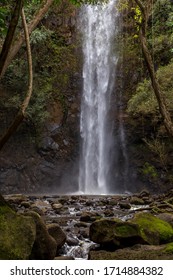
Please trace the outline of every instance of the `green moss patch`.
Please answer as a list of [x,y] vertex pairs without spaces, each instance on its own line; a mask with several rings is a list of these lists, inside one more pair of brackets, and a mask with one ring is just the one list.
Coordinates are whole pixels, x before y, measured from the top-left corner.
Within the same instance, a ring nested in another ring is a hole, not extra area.
[[162,220],[154,216],[149,213],[138,213],[140,214],[136,214],[133,220],[131,221],[138,225],[140,229],[141,235],[143,238],[148,244],[155,245],[167,243],[173,241],[173,229],[171,225],[165,221]]
[[0,259],[19,259],[23,260],[24,259],[28,259],[31,252],[32,248],[35,238],[36,233],[35,224],[32,218],[23,216],[15,213],[12,209],[7,206],[9,205],[3,205],[5,206],[0,206]]

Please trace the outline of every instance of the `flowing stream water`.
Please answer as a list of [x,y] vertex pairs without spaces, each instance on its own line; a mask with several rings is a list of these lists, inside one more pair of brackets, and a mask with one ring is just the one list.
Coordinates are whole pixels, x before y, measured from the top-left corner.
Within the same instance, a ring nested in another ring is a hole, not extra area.
[[113,139],[113,128],[110,119],[111,97],[114,87],[115,76],[117,60],[118,58],[113,50],[115,37],[118,30],[118,26],[117,22],[118,16],[117,10],[115,7],[117,0],[110,0],[107,4],[94,6],[88,5],[83,7],[81,14],[82,23],[81,31],[83,35],[83,51],[84,55],[83,78],[83,92],[81,108],[80,127],[82,143],[81,146],[81,154],[79,172],[79,191],[88,194],[107,194],[109,189],[110,179],[111,158]]

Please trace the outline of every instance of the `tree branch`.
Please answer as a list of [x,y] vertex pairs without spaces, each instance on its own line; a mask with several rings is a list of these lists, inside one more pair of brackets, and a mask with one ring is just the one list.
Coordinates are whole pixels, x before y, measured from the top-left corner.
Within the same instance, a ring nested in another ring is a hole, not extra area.
[[5,68],[5,67],[8,57],[9,52],[11,47],[15,32],[18,22],[21,12],[21,11],[23,4],[23,0],[18,0],[14,9],[10,23],[7,33],[2,49],[0,56],[0,80],[3,75]]
[[28,106],[32,93],[33,82],[32,63],[32,58],[30,45],[29,38],[29,33],[25,17],[24,10],[22,7],[22,20],[24,31],[26,43],[27,51],[28,69],[28,73],[29,79],[28,84],[28,88],[26,96],[17,114],[12,123],[0,140],[0,150],[2,149],[5,144],[17,129],[23,120],[25,116],[25,112]]
[[[45,15],[49,8],[52,4],[55,1],[53,0],[44,0],[42,5],[40,9],[36,12],[32,20],[31,21],[28,25],[28,31],[29,35],[31,34],[33,30],[37,27],[38,24]],[[20,49],[23,44],[25,40],[25,35],[24,37],[23,32],[21,32],[17,37],[17,38],[14,43],[10,49],[9,53],[4,66],[3,70],[1,74],[1,78],[4,75],[9,65],[16,55]]]

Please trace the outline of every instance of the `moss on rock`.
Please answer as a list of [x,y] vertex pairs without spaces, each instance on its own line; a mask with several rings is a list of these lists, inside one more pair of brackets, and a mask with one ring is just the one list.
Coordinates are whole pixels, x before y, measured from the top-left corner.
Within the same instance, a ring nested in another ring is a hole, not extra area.
[[129,248],[119,249],[113,252],[103,251],[105,250],[95,251],[90,251],[89,255],[89,259],[92,260],[173,260],[173,243],[169,243],[171,244],[166,244],[157,246],[145,245],[136,245],[132,247]]
[[98,221],[96,221],[91,224],[90,229],[90,239],[95,242],[105,246],[108,245],[112,245],[119,247],[125,246],[129,246],[133,245],[137,243],[142,243],[146,242],[142,239],[138,225],[128,222],[122,222],[121,220],[117,219],[101,219]]
[[46,225],[40,215],[33,211],[29,211],[31,212],[27,212],[26,215],[31,216],[34,221],[36,225],[36,237],[35,241],[33,245],[32,251],[30,257],[30,259],[36,259],[43,260],[48,259],[46,260],[54,259],[54,258],[56,255],[57,248],[57,244],[55,240],[48,232]]
[[35,224],[32,218],[30,217],[25,217],[21,215],[18,214],[9,207],[5,202],[1,200],[0,207],[0,259],[8,260],[19,259],[21,260],[28,259],[30,255],[35,238],[36,234],[36,229]]
[[173,240],[173,229],[171,225],[165,221],[162,220],[156,217],[149,213],[138,213],[140,214],[136,214],[132,221],[133,222],[138,225],[140,229],[141,235],[145,241],[149,244],[153,245],[157,245],[172,242]]

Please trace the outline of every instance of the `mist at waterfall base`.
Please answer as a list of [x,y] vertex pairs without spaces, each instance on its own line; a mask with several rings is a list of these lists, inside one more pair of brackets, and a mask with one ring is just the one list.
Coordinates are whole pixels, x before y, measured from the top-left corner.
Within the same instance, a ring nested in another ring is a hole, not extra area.
[[[112,107],[113,93],[116,87],[115,82],[116,71],[118,59],[118,55],[114,50],[115,41],[118,31],[118,13],[116,7],[116,0],[110,0],[107,4],[95,6],[85,5],[81,12],[81,32],[83,35],[83,55],[84,59],[83,72],[83,92],[81,104],[80,129],[81,135],[81,149],[79,169],[79,192],[87,194],[104,194],[120,192],[120,182],[124,190],[128,169],[128,157],[126,151],[125,134],[123,125],[121,121],[116,129],[119,131],[115,140],[113,136],[115,126],[112,115]],[[120,163],[119,160],[120,150],[122,150],[124,164],[121,164],[121,168],[117,168]],[[120,180],[119,172],[123,166],[124,170]],[[117,170],[113,170],[116,166]],[[117,110],[115,105],[115,110]]]

